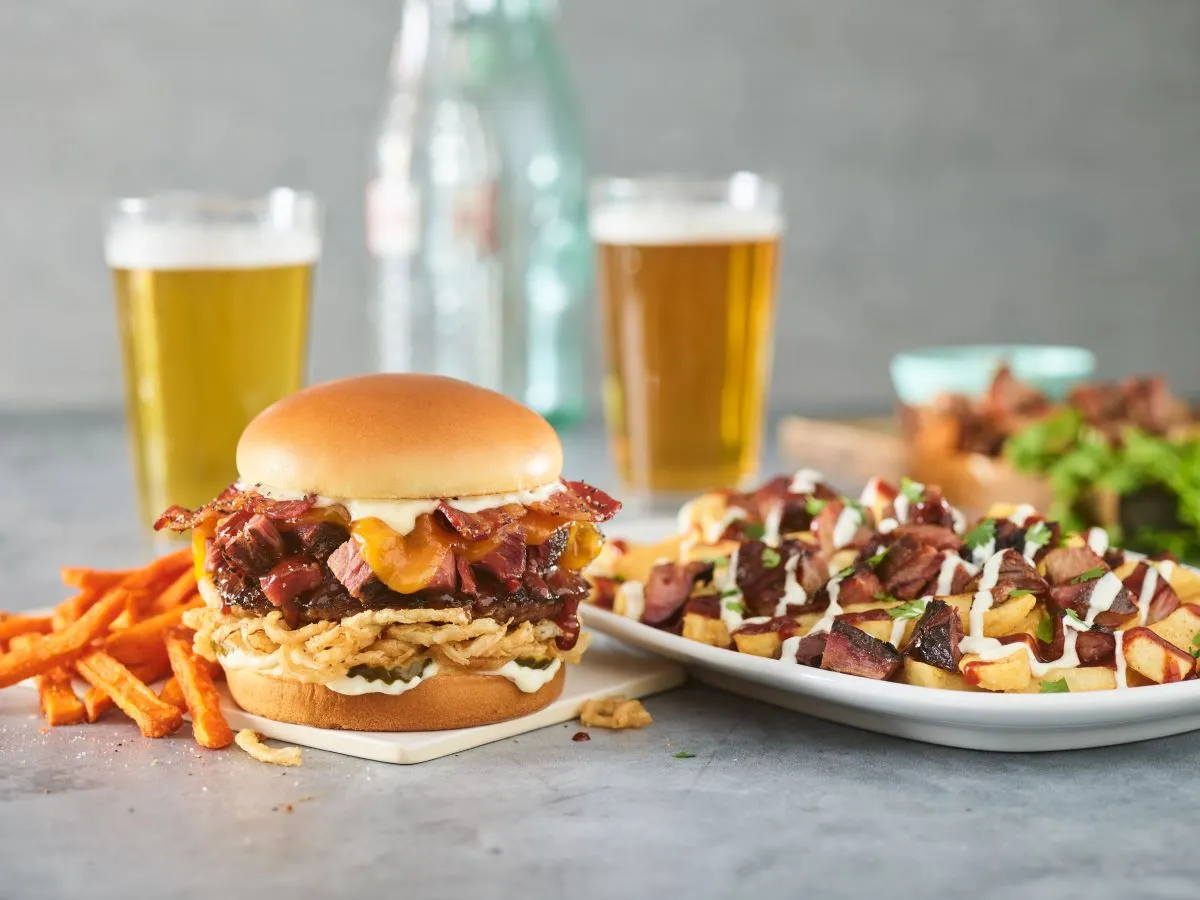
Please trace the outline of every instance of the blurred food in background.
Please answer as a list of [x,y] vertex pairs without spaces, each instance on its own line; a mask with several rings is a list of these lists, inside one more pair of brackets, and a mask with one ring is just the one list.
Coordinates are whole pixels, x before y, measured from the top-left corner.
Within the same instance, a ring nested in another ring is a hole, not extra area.
[[406,3],[392,61],[392,91],[376,141],[376,176],[367,191],[367,242],[377,265],[374,316],[379,367],[387,371],[423,371],[451,376],[496,389],[532,407],[558,427],[581,421],[585,411],[584,305],[589,282],[590,251],[586,229],[586,177],[580,116],[553,30],[554,0],[412,0]]
[[1055,402],[1000,367],[984,397],[973,399],[962,395],[946,394],[930,405],[912,411],[910,467],[917,479],[952,472],[959,489],[988,491],[990,487],[979,475],[989,471],[1027,479],[1029,493],[1011,498],[1024,503],[1046,498],[1049,515],[1073,531],[1099,524],[1132,549],[1150,552],[1169,552],[1182,559],[1200,559],[1200,429],[1191,406],[1171,393],[1163,377],[1134,376],[1115,383],[1084,383],[1071,388],[1063,402]]
[[320,250],[319,213],[314,196],[278,188],[261,198],[233,199],[180,193],[117,201],[110,215],[105,240],[106,259],[113,275],[123,351],[127,408],[142,519],[149,525],[165,506],[201,504],[235,477],[234,451],[242,429],[264,408],[302,385],[305,370],[312,273]]
[[757,475],[771,360],[778,255],[783,226],[778,186],[745,171],[723,180],[651,179],[607,179],[596,184],[590,226],[598,254],[598,297],[605,340],[604,405],[618,471],[631,504],[668,500],[676,506],[683,495],[727,485],[743,485]]

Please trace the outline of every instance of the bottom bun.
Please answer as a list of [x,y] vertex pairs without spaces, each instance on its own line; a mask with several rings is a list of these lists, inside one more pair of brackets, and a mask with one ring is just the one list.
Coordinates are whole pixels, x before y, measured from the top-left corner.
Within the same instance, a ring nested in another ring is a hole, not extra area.
[[508,720],[540,711],[560,696],[563,690],[566,666],[562,666],[553,679],[534,693],[521,692],[510,680],[499,676],[474,674],[442,675],[429,678],[411,690],[398,695],[379,693],[344,696],[321,685],[267,676],[252,669],[226,670],[227,683],[232,697],[244,711],[274,720],[323,728],[368,731],[420,731],[465,728]]

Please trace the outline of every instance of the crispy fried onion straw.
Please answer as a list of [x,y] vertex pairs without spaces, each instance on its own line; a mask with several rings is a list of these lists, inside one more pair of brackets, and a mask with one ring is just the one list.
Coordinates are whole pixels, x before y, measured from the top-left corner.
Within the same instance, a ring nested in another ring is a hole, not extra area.
[[276,611],[264,616],[248,616],[225,613],[210,607],[187,611],[184,622],[195,631],[195,651],[211,661],[234,650],[251,658],[253,666],[302,681],[320,683],[342,676],[356,666],[399,668],[424,655],[436,661],[446,674],[494,670],[517,658],[548,659],[557,657],[568,663],[576,663],[588,644],[586,632],[571,651],[558,651],[554,640],[563,632],[549,620],[512,624],[488,618],[471,619],[467,611],[459,608],[435,609],[424,608],[371,610],[336,621],[320,621],[293,629],[286,626],[282,613]]

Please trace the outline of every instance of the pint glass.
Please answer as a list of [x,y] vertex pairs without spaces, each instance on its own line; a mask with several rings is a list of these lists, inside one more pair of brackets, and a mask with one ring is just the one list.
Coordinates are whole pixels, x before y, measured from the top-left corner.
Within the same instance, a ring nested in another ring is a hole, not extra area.
[[142,518],[149,522],[171,503],[193,507],[209,500],[236,477],[235,448],[242,429],[264,407],[301,386],[305,368],[312,273],[320,248],[318,209],[312,195],[278,188],[261,198],[237,199],[175,194],[117,201],[109,212],[105,238],[106,260],[113,274],[123,355],[127,411]]
[[617,467],[631,501],[654,505],[713,488],[740,486],[756,478],[770,373],[776,269],[783,223],[777,186],[758,176],[740,172],[727,179],[705,181],[670,178],[601,180],[593,186],[590,228],[598,253],[598,300],[605,342],[604,405]]

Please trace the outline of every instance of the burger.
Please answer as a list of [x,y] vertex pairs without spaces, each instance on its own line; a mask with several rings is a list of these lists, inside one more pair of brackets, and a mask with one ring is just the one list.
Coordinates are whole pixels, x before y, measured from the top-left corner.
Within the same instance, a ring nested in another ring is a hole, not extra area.
[[554,430],[539,415],[497,393],[448,378],[414,374],[381,374],[317,384],[275,403],[250,422],[237,446],[238,481],[200,509],[169,508],[155,527],[190,532],[203,607],[188,612],[186,624],[195,629],[195,650],[224,667],[231,696],[246,711],[277,720],[320,727],[375,731],[433,730],[481,725],[529,714],[546,706],[562,693],[566,664],[577,662],[585,646],[576,610],[590,588],[579,572],[599,553],[603,540],[597,525],[619,510],[619,503],[595,488],[561,479],[562,449]]

